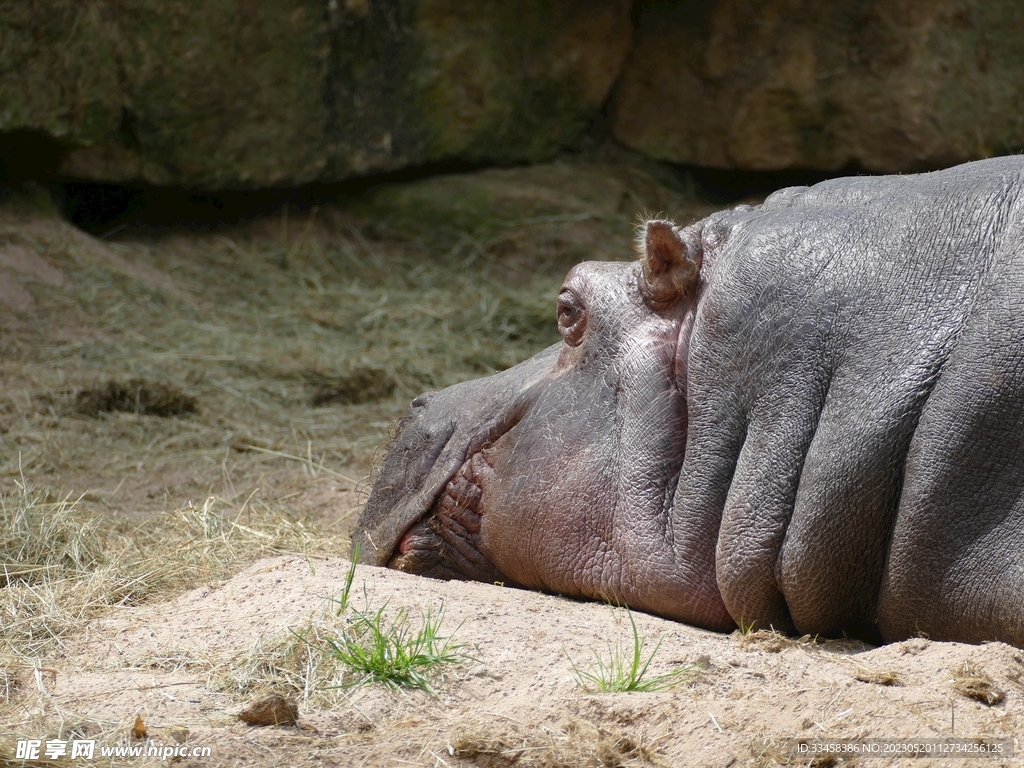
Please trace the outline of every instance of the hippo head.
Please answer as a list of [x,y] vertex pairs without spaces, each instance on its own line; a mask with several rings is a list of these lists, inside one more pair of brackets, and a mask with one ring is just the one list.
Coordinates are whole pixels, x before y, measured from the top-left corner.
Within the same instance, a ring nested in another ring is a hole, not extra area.
[[420,397],[402,422],[353,536],[363,561],[437,577],[491,580],[577,597],[605,599],[710,629],[728,630],[738,623],[806,634],[897,640],[925,632],[934,639],[1010,642],[1024,648],[1024,238],[1024,158],[982,161],[928,175],[841,179],[777,192],[758,207],[738,206],[681,229],[660,220],[645,225],[637,263],[582,263],[568,274],[557,304],[562,343],[504,372]]
[[557,319],[563,342],[510,370],[418,397],[403,420],[353,536],[362,561],[433,577],[502,582],[569,596],[605,599],[716,628],[732,626],[712,578],[695,581],[675,561],[675,551],[666,540],[669,514],[685,450],[687,422],[685,360],[700,283],[702,252],[699,238],[664,221],[648,221],[638,243],[642,259],[629,263],[582,262],[569,272],[558,296]]

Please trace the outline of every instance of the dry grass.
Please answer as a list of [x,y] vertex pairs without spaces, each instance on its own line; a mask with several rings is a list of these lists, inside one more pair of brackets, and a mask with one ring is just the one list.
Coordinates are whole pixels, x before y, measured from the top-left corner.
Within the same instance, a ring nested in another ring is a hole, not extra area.
[[993,706],[1003,701],[1005,693],[993,680],[983,668],[973,662],[967,662],[952,669],[952,686],[954,691],[966,697],[974,699],[988,706]]
[[798,753],[796,746],[799,742],[793,739],[782,739],[775,737],[761,737],[751,741],[750,750],[752,757],[751,765],[755,768],[768,768],[772,766],[801,766],[805,768],[827,768],[838,765],[854,765],[858,764],[831,754],[818,755],[811,757]]
[[79,499],[79,506],[99,512],[146,514],[201,500],[211,493],[236,504],[256,485],[270,498],[300,490],[286,453],[357,479],[365,476],[388,427],[414,395],[513,365],[559,338],[553,319],[555,294],[567,268],[580,259],[630,258],[635,213],[643,206],[693,219],[698,210],[639,171],[601,166],[551,166],[443,178],[379,189],[338,206],[280,214],[212,233],[150,232],[111,242],[94,239],[51,217],[13,208],[0,209],[0,245],[37,261],[58,278],[45,282],[0,268],[0,280],[17,280],[37,304],[30,314],[0,314],[0,483],[25,475],[37,486]]
[[[759,629],[755,630],[751,627],[746,627],[746,631],[739,630],[734,633],[738,646],[746,650],[761,650],[771,653],[777,653],[803,640],[797,641],[773,629]],[[806,641],[810,641],[809,637]]]
[[511,766],[522,768],[621,768],[636,766],[667,766],[659,754],[656,742],[647,737],[643,730],[635,728],[614,732],[583,719],[573,719],[560,726],[529,727],[519,722],[507,722],[499,731],[493,724],[466,722],[448,737],[449,754],[484,768],[505,768]]
[[868,668],[860,665],[857,665],[854,677],[858,681],[881,686],[903,686],[904,684],[898,671],[882,669],[882,670]]
[[219,580],[255,559],[265,556],[296,553],[311,557],[336,555],[345,549],[348,541],[339,535],[332,536],[254,496],[239,507],[229,507],[211,496],[200,506],[187,505],[141,522],[101,518],[82,511],[72,499],[51,500],[22,483],[15,494],[0,494],[2,562],[7,586],[0,591],[1,663],[10,668],[39,666],[40,660],[59,655],[62,638],[110,606],[136,604],[156,595],[165,596],[202,583]]

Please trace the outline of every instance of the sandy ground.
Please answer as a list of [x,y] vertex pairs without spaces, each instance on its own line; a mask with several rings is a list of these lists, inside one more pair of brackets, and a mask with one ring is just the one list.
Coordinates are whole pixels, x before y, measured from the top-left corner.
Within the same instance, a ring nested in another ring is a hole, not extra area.
[[[179,759],[178,766],[289,765],[372,766],[775,765],[898,765],[907,759],[790,755],[794,739],[956,739],[1016,752],[985,764],[1024,765],[1024,652],[1000,643],[972,646],[915,639],[875,649],[854,641],[793,640],[768,633],[722,635],[635,613],[636,628],[651,648],[661,642],[650,673],[659,675],[682,665],[693,665],[693,680],[664,692],[595,694],[581,690],[571,667],[590,668],[596,653],[608,660],[610,643],[631,643],[630,627],[623,610],[491,585],[439,582],[376,568],[358,566],[353,593],[373,607],[408,608],[414,614],[444,606],[444,626],[472,657],[436,679],[437,696],[374,685],[344,689],[333,708],[312,708],[300,698],[299,726],[249,727],[236,720],[247,699],[216,682],[226,668],[242,665],[255,649],[267,648],[331,608],[350,566],[344,559],[310,563],[297,557],[262,560],[225,583],[195,590],[164,604],[118,610],[85,628],[53,675],[42,675],[25,727],[44,712],[59,713],[82,734],[119,731],[126,737],[139,715],[147,727],[149,743],[174,746],[176,736],[192,746],[210,746],[211,757]],[[991,706],[957,691],[954,673],[966,665],[993,681],[988,695],[1003,697]],[[914,765],[978,765],[974,760],[924,760]]]
[[[258,561],[230,579],[137,606],[112,608],[64,639],[60,654],[0,671],[8,694],[0,743],[0,765],[10,738],[94,737],[108,744],[210,747],[210,756],[114,760],[117,765],[247,766],[560,766],[901,765],[909,758],[792,751],[798,739],[957,739],[958,749],[1001,749],[989,763],[927,756],[914,765],[1024,765],[1024,651],[1000,644],[971,646],[916,639],[875,649],[855,642],[783,638],[770,633],[721,635],[636,613],[637,630],[655,656],[650,672],[658,676],[688,666],[687,683],[656,693],[588,693],[573,675],[633,641],[625,611],[490,585],[439,582],[360,566],[352,594],[391,616],[406,607],[412,620],[444,608],[444,626],[468,656],[433,679],[436,695],[372,685],[300,691],[298,726],[248,727],[237,719],[242,709],[275,687],[294,697],[281,669],[314,667],[324,655],[295,636],[329,617],[350,566],[340,545],[337,560],[285,558]],[[369,279],[399,245],[366,242],[348,224],[296,242],[253,231],[105,244],[50,218],[17,212],[0,221],[0,343],[0,480],[6,490],[25,479],[62,497],[73,490],[86,511],[141,518],[214,493],[239,508],[256,487],[281,508],[343,530],[351,529],[374,449],[403,406],[399,397],[359,405],[309,406],[307,372],[346,353],[356,328],[379,334],[376,304],[354,320],[344,313],[364,294],[341,279],[356,255],[391,324],[412,313],[387,277]],[[199,417],[169,420],[124,413],[91,418],[67,414],[77,388],[133,374],[176,384],[200,397]],[[532,254],[544,242],[560,255],[577,230],[531,233],[524,223],[521,250]],[[614,178],[607,184],[608,211],[639,206]],[[527,187],[510,171],[491,174],[518,195]],[[428,328],[434,335],[465,324],[457,312]],[[487,259],[512,246],[506,237],[484,252]],[[559,183],[575,184],[578,174],[556,169]],[[618,249],[628,255],[628,219]],[[611,216],[595,203],[587,216]],[[503,345],[484,336],[482,351]],[[430,305],[446,310],[447,293]],[[146,736],[131,740],[138,720]],[[909,749],[906,741],[875,748]],[[571,227],[584,227],[574,207]]]

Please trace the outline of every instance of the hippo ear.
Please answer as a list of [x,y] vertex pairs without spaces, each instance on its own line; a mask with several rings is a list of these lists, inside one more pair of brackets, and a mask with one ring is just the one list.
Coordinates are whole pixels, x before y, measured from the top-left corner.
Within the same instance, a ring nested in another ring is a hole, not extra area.
[[698,242],[691,242],[670,222],[662,220],[651,220],[646,223],[642,245],[643,277],[640,290],[651,309],[662,310],[676,303],[683,297],[692,293],[697,284],[702,260],[702,253]]

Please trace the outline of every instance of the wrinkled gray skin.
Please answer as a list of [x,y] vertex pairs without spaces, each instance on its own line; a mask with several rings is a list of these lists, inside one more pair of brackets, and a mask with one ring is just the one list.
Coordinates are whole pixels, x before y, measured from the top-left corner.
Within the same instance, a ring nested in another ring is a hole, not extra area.
[[571,270],[559,299],[558,320],[565,342],[505,372],[417,398],[370,494],[355,536],[363,561],[439,577],[494,580],[576,597],[620,599],[632,607],[721,631],[741,623],[827,636],[845,632],[886,641],[915,635],[974,642],[998,639],[1024,647],[1024,157],[998,158],[923,175],[844,179],[779,191],[757,208],[742,206],[683,228],[651,221],[641,236],[642,260],[630,263],[584,263]]

